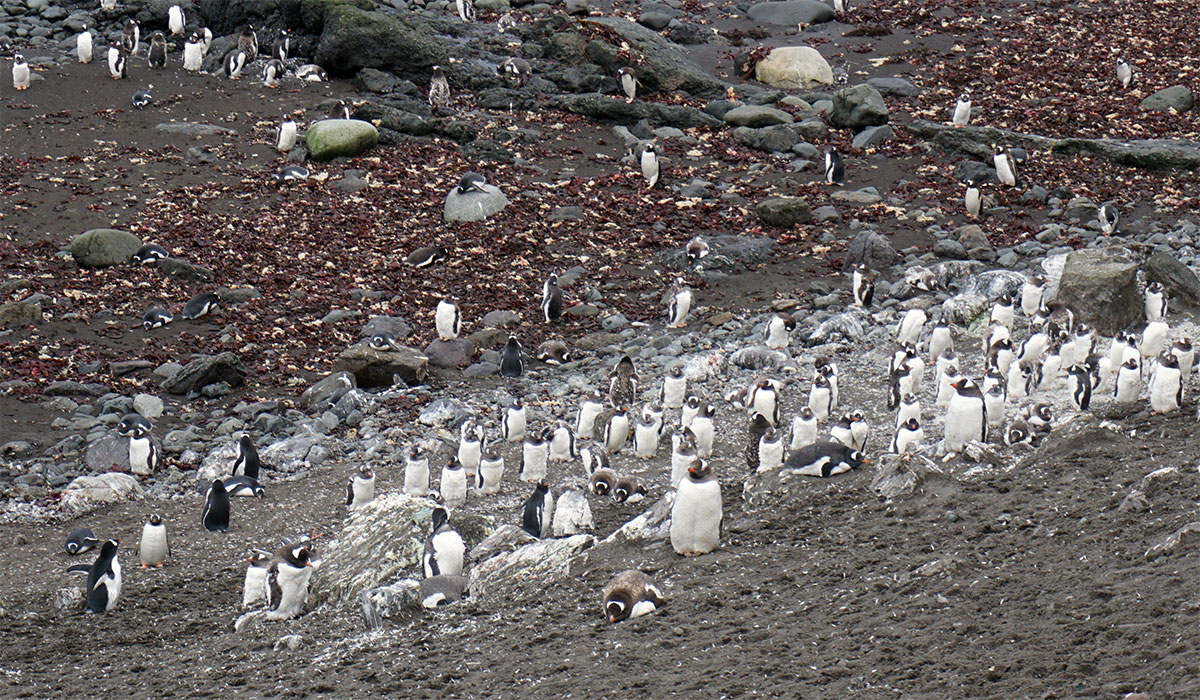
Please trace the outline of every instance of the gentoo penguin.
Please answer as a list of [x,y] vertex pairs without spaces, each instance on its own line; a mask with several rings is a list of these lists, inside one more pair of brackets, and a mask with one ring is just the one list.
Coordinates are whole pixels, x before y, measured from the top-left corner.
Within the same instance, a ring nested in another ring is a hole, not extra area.
[[252,25],[248,25],[239,36],[236,48],[245,54],[247,64],[251,62],[258,56],[258,43],[256,33]]
[[500,452],[493,445],[485,445],[481,453],[480,460],[476,475],[476,486],[480,493],[487,494],[499,493],[501,481],[505,468],[504,460]]
[[1176,357],[1179,365],[1182,378],[1185,382],[1191,375],[1195,361],[1195,352],[1193,344],[1190,338],[1184,337],[1173,342],[1169,352]]
[[239,80],[246,65],[249,61],[246,53],[240,49],[234,48],[227,53],[222,62],[222,69],[226,77],[233,80]]
[[151,38],[148,53],[148,63],[150,68],[157,69],[161,69],[165,67],[167,58],[167,50],[165,38],[161,32],[155,32]]
[[129,438],[128,453],[131,473],[140,476],[149,476],[156,471],[159,459],[158,450],[154,442],[151,431],[152,427],[149,421],[135,413],[130,413],[121,419],[117,425],[116,430],[119,435]]
[[287,29],[282,29],[272,46],[271,54],[271,58],[282,62],[287,60],[290,53],[290,44],[291,38]]
[[770,426],[761,437],[759,442],[757,471],[768,471],[778,469],[782,464],[786,455],[783,444],[783,440],[781,432]]
[[197,33],[193,32],[186,41],[183,49],[182,66],[184,70],[192,72],[197,72],[201,70],[204,56],[203,45],[200,37]]
[[604,451],[602,447],[592,442],[588,442],[579,449],[579,455],[583,469],[586,475],[590,476],[600,469],[610,467],[610,462],[608,454]]
[[483,175],[473,172],[466,172],[460,179],[458,184],[453,191],[460,195],[470,192],[488,192],[485,188],[486,180]]
[[662,388],[660,394],[660,400],[664,408],[676,409],[682,407],[686,396],[687,383],[683,366],[678,364],[668,368],[664,376]]
[[1169,331],[1169,325],[1164,321],[1149,321],[1143,330],[1141,341],[1138,345],[1138,349],[1143,358],[1149,358],[1156,357],[1164,348],[1166,337]]
[[924,440],[924,433],[917,418],[911,417],[897,426],[891,446],[891,452],[897,454],[904,454],[912,448],[919,448]]
[[929,292],[939,289],[938,276],[931,270],[923,266],[912,266],[905,271],[905,283],[916,290]]
[[660,437],[660,424],[647,416],[643,416],[634,423],[633,436],[634,456],[641,459],[650,459],[654,457],[657,451]]
[[789,456],[784,465],[792,474],[817,477],[828,477],[854,469],[869,462],[860,452],[838,442],[827,441],[813,443],[802,448]]
[[265,496],[265,489],[257,479],[245,476],[238,475],[223,477],[222,482],[229,497],[253,497],[261,501]]
[[515,337],[510,335],[502,351],[500,366],[500,375],[506,378],[518,378],[522,375],[524,368],[524,363],[521,344]]
[[213,35],[211,31],[208,27],[204,27],[197,33],[201,37],[203,54],[207,55],[213,40]]
[[620,452],[628,438],[630,431],[630,421],[626,409],[618,406],[613,412],[608,419],[604,429],[602,442],[606,451],[610,454],[616,454]]
[[141,568],[154,567],[162,567],[164,561],[170,552],[166,527],[160,515],[152,514],[143,528],[139,545],[139,556]]
[[153,330],[164,327],[173,321],[173,316],[167,310],[160,307],[148,309],[143,316],[142,324],[145,331]]
[[132,262],[143,265],[150,264],[154,264],[161,259],[170,258],[170,253],[165,248],[156,244],[144,244],[135,252],[132,258]]
[[1097,213],[1101,232],[1105,235],[1111,235],[1116,232],[1119,220],[1119,213],[1116,207],[1112,202],[1102,204]]
[[854,264],[852,271],[852,293],[854,300],[854,305],[864,308],[869,307],[873,299],[877,274],[873,271],[860,264]]
[[460,427],[460,436],[457,453],[457,459],[466,471],[467,478],[475,477],[481,458],[485,431],[472,420],[466,420]]
[[1091,327],[1086,324],[1081,323],[1075,328],[1074,347],[1074,356],[1078,364],[1082,363],[1092,354],[1094,343],[1094,338]]
[[1053,409],[1051,405],[1047,403],[1039,403],[1027,408],[1024,418],[1029,425],[1036,430],[1045,432],[1050,430],[1053,426]]
[[309,580],[313,570],[311,545],[309,540],[292,545],[285,545],[275,552],[268,569],[268,585],[270,589],[268,600],[276,606],[265,614],[265,619],[272,620],[290,619],[299,616],[307,597]]
[[519,23],[515,14],[511,10],[503,13],[497,21],[497,26],[499,33],[503,34],[507,30],[516,28]]
[[1181,372],[1177,358],[1169,352],[1163,352],[1158,357],[1158,364],[1151,377],[1149,384],[1149,396],[1152,413],[1165,414],[1177,410],[1182,402],[1183,381]]
[[688,314],[689,315],[693,299],[692,291],[686,286],[676,283],[668,293],[667,304],[667,324],[669,328],[682,328],[686,327]]
[[1163,285],[1158,282],[1150,282],[1145,289],[1144,294],[1144,304],[1145,314],[1148,321],[1163,321],[1168,312],[1168,299]]
[[994,150],[993,161],[997,176],[998,181],[1005,186],[1016,186],[1017,182],[1016,165],[1014,160],[1008,152],[1001,146],[996,146]]
[[504,75],[510,79],[515,87],[520,88],[526,86],[532,78],[532,68],[528,61],[522,58],[516,57],[509,57],[499,65],[499,69]]
[[791,428],[791,437],[788,451],[794,452],[807,445],[817,442],[818,432],[818,422],[811,408],[803,406],[793,418]]
[[695,416],[687,429],[692,432],[696,456],[707,459],[712,456],[715,429],[713,418],[716,408],[711,404],[704,404]]
[[582,400],[575,428],[575,436],[580,439],[592,439],[595,435],[595,424],[596,420],[604,410],[603,398],[598,390],[594,390]]
[[375,491],[375,474],[368,465],[362,465],[357,472],[351,475],[347,485],[347,496],[345,505],[352,510],[360,508],[374,499]]
[[710,251],[708,243],[699,236],[695,236],[688,244],[685,250],[685,256],[688,262],[689,266],[698,267],[701,260],[708,256]]
[[681,409],[679,426],[682,428],[686,428],[690,426],[699,413],[702,407],[699,398],[694,395],[689,395]]
[[762,414],[772,427],[779,423],[779,401],[774,384],[769,378],[762,378],[751,388],[746,402],[748,412]]
[[602,604],[605,616],[610,624],[652,613],[665,604],[665,598],[651,577],[639,570],[627,570],[616,575],[604,588],[602,596]]
[[419,588],[422,608],[435,609],[469,597],[468,580],[465,576],[436,576],[421,580]]
[[967,180],[967,186],[964,195],[964,205],[969,219],[977,220],[981,218],[982,210],[982,197],[980,189],[977,183],[974,179]]
[[169,30],[172,35],[182,35],[185,25],[185,17],[182,8],[178,5],[171,5],[168,10],[168,26]]
[[551,526],[553,518],[554,498],[547,481],[542,480],[536,486],[533,493],[525,501],[522,520],[522,528],[532,536],[539,539],[550,535]]
[[1003,338],[995,341],[987,351],[986,360],[986,366],[990,368],[994,368],[1003,376],[1007,376],[1010,367],[1016,356],[1016,353],[1010,338]]
[[971,101],[969,93],[963,93],[958,99],[953,110],[952,123],[956,127],[963,127],[969,125],[971,114]]
[[750,418],[747,428],[747,440],[745,450],[746,465],[752,470],[756,469],[759,464],[759,451],[762,436],[772,427],[769,420],[760,413],[754,413]]
[[127,73],[127,62],[125,53],[117,42],[110,42],[107,58],[110,74],[113,79],[122,79],[126,77]]
[[305,64],[296,69],[295,75],[298,79],[308,82],[324,82],[328,80],[325,70],[316,64]]
[[1035,275],[1025,281],[1022,287],[1021,294],[1021,307],[1025,316],[1032,317],[1042,306],[1045,291],[1046,279],[1041,275]]
[[525,435],[522,445],[522,460],[519,474],[519,478],[528,482],[536,482],[544,480],[546,476],[549,448],[545,436],[539,432],[530,431]]
[[952,453],[960,452],[967,443],[973,440],[986,441],[988,424],[983,396],[975,382],[967,378],[960,378],[952,384],[954,392],[948,403],[944,431],[945,450]]
[[1074,364],[1068,370],[1068,392],[1074,405],[1080,410],[1089,410],[1093,386],[1088,369],[1084,365]]
[[230,501],[228,493],[221,478],[214,478],[208,487],[205,496],[205,503],[202,513],[202,522],[206,530],[213,532],[224,532],[228,530],[230,517]]
[[525,406],[519,397],[514,397],[512,403],[505,407],[501,420],[501,436],[503,440],[510,442],[521,442],[525,437],[527,422],[527,412]]
[[633,70],[628,67],[623,67],[618,70],[618,81],[621,88],[626,97],[626,103],[632,103],[636,96],[636,93],[639,82]]
[[829,418],[832,407],[832,396],[828,379],[819,373],[814,375],[807,406],[813,413],[817,421],[823,421]]
[[656,146],[654,141],[647,142],[641,151],[640,160],[641,172],[647,183],[647,189],[653,188],[658,181],[660,176],[660,164]]
[[429,104],[435,111],[439,108],[448,106],[451,98],[451,90],[447,79],[440,66],[436,65],[432,67],[428,97]]
[[272,559],[272,554],[265,552],[257,552],[249,558],[243,585],[243,596],[242,605],[243,609],[257,605],[260,601],[264,602],[269,606],[271,602],[269,597],[270,589],[268,582],[268,572]]
[[85,527],[72,530],[68,535],[64,544],[64,550],[68,555],[73,556],[89,551],[99,544],[98,538],[96,538],[91,529]]
[[928,342],[928,346],[931,362],[936,362],[940,364],[942,358],[948,351],[953,358],[953,353],[954,345],[948,322],[944,318],[935,324],[931,332]]
[[686,476],[679,482],[671,514],[670,538],[673,550],[679,555],[694,556],[709,553],[719,546],[723,513],[720,485],[704,461],[698,459],[688,468]]
[[839,13],[848,13],[853,9],[852,0],[833,0],[833,9]]
[[277,59],[270,59],[264,66],[262,74],[263,85],[268,88],[278,88],[280,79],[285,75],[286,71],[283,63]]
[[404,472],[404,493],[416,497],[426,497],[429,492],[429,461],[427,456],[423,454],[419,445],[414,443],[409,445]]
[[1027,379],[1032,373],[1032,366],[1034,363],[1029,362],[1013,361],[1010,366],[1006,379],[1005,391],[1009,398],[1020,399],[1027,396]]
[[86,23],[82,28],[76,40],[77,58],[80,63],[90,63],[93,59],[93,36]]
[[474,5],[474,0],[456,0],[456,8],[461,21],[465,23],[473,23],[476,19],[476,11]]
[[672,488],[676,488],[685,475],[688,468],[698,461],[694,441],[688,429],[676,430],[672,437],[671,474],[670,484]]
[[140,89],[135,91],[131,98],[131,104],[138,109],[143,109],[153,102],[153,96],[146,90]]
[[604,467],[596,468],[589,478],[589,490],[594,494],[598,496],[604,496],[610,494],[617,481],[617,476],[611,469]]
[[822,355],[814,358],[814,368],[818,374],[822,375],[828,380],[831,394],[831,410],[838,408],[840,401],[838,366],[829,356]]
[[989,428],[999,429],[1003,426],[1005,414],[1005,404],[1007,396],[1005,385],[997,384],[990,387],[984,394],[985,411],[986,411]]
[[646,493],[645,487],[637,477],[630,475],[626,475],[618,478],[611,488],[611,494],[614,501],[618,503],[636,503],[644,500]]
[[1032,443],[1033,436],[1033,432],[1029,425],[1022,419],[1018,419],[1008,426],[1004,434],[1004,441],[1006,445],[1013,446],[1024,443]]
[[128,55],[133,56],[137,54],[140,42],[141,32],[141,26],[139,21],[134,19],[128,19],[123,28],[121,43],[122,48]]
[[575,435],[570,426],[564,421],[556,421],[549,442],[549,460],[555,462],[567,462],[577,458]]
[[896,340],[901,345],[915,345],[919,339],[927,317],[925,311],[919,308],[914,308],[908,310],[898,323],[896,329]]
[[1004,292],[993,305],[989,320],[992,323],[997,323],[1002,325],[1011,332],[1013,326],[1014,316],[1014,298],[1013,294],[1009,292]]
[[117,4],[116,0],[100,0],[100,8],[105,11],[108,12],[115,10]]
[[255,446],[248,434],[243,434],[238,440],[238,450],[231,473],[235,475],[241,475],[258,480],[261,463]]
[[1116,73],[1119,82],[1124,89],[1128,89],[1133,79],[1133,71],[1129,63],[1123,58],[1118,58],[1116,64]]
[[632,405],[636,394],[638,377],[632,359],[629,355],[624,355],[617,363],[610,374],[609,395],[610,405],[614,407]]
[[445,341],[456,339],[461,331],[461,313],[454,299],[448,298],[443,298],[438,303],[435,310],[435,327],[440,340]]
[[850,435],[851,441],[850,446],[861,452],[865,451],[869,437],[870,431],[870,426],[865,414],[862,410],[856,410],[846,414],[850,421]]
[[444,248],[436,246],[425,246],[412,251],[406,258],[406,263],[411,266],[417,268],[421,268],[428,267],[448,259],[448,251]]
[[765,344],[769,349],[779,350],[787,348],[790,344],[790,334],[796,327],[796,321],[790,314],[776,313],[771,317],[766,326],[765,333]]
[[467,496],[467,480],[465,470],[454,460],[450,460],[442,470],[439,481],[439,491],[443,502],[448,508],[455,509],[462,507],[465,503]]
[[347,120],[351,118],[350,104],[345,99],[336,99],[329,102],[328,115],[328,119]]
[[1041,356],[1049,347],[1050,341],[1049,334],[1037,326],[1033,326],[1034,330],[1022,343],[1016,358],[1019,362],[1030,363],[1035,363],[1040,361]]
[[543,315],[547,323],[557,323],[561,321],[562,313],[562,291],[558,284],[558,278],[557,274],[551,273],[543,285],[543,292],[542,305]]
[[77,565],[69,568],[68,571],[86,571],[88,575],[85,592],[88,612],[100,614],[110,611],[117,605],[122,586],[122,571],[117,555],[119,540],[109,539],[102,545],[99,555],[90,567],[86,565]]
[[897,411],[895,425],[898,426],[909,418],[914,418],[921,419],[921,407],[918,395],[911,393],[903,395]]
[[445,508],[438,507],[433,510],[431,532],[424,544],[422,559],[425,578],[448,575],[461,576],[463,571],[465,547],[462,537],[449,523],[449,514]]
[[1141,387],[1141,366],[1139,360],[1134,357],[1127,357],[1119,366],[1116,379],[1114,393],[1114,399],[1116,403],[1131,403],[1137,400]]
[[841,155],[835,148],[831,148],[825,153],[824,168],[825,183],[828,185],[835,185],[840,186],[844,185],[845,174],[844,163]]
[[181,320],[193,320],[198,319],[208,314],[219,310],[220,299],[215,293],[201,293],[190,299],[185,305],[180,313]]
[[292,150],[295,146],[297,142],[298,129],[296,123],[291,115],[285,114],[277,130],[276,145],[276,149],[282,153],[286,153]]
[[830,439],[835,442],[845,445],[854,449],[855,447],[851,428],[852,420],[849,414],[845,414],[830,426]]

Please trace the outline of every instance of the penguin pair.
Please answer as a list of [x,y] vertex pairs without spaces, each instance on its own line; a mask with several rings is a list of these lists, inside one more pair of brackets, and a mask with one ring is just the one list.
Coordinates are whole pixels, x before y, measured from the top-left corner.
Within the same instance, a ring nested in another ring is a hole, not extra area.
[[82,564],[69,567],[67,572],[87,572],[87,579],[85,588],[86,608],[88,612],[99,614],[109,612],[117,605],[122,587],[122,569],[117,554],[120,540],[110,539],[102,545],[96,560],[90,565]]
[[128,453],[130,470],[133,474],[144,477],[152,475],[157,469],[159,461],[159,452],[152,435],[152,427],[149,421],[137,413],[131,413],[123,417],[116,427],[116,431],[120,436],[128,438]]

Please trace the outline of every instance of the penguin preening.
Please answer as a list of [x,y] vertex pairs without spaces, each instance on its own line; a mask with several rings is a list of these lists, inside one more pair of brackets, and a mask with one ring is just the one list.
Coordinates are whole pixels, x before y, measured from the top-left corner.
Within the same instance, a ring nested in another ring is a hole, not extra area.
[[845,179],[845,172],[844,163],[841,154],[834,148],[830,148],[825,154],[825,162],[824,167],[825,181],[827,185],[835,185],[840,186],[844,185]]
[[723,513],[722,497],[719,483],[704,461],[697,459],[687,470],[686,477],[680,480],[671,513],[670,538],[673,550],[684,556],[694,556],[709,553],[719,546]]
[[665,598],[651,577],[639,570],[627,570],[616,575],[606,586],[603,592],[602,601],[604,613],[608,622],[613,623],[652,613],[665,604]]
[[156,567],[162,567],[166,557],[170,552],[167,529],[160,515],[152,514],[144,526],[139,544],[139,556],[141,568]]
[[449,523],[449,514],[445,508],[438,507],[433,510],[431,532],[425,542],[422,557],[425,579],[437,576],[461,576],[463,571],[465,547],[462,537]]
[[790,345],[790,333],[796,329],[796,321],[790,314],[776,313],[768,321],[764,333],[764,343],[768,348],[778,350],[786,348]]

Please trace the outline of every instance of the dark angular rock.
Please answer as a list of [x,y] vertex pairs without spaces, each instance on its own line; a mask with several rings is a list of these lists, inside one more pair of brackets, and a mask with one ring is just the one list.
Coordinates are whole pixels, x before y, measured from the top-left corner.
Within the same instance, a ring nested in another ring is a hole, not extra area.
[[343,351],[334,361],[332,370],[349,372],[355,376],[358,386],[366,388],[392,386],[397,375],[408,386],[414,386],[423,382],[427,373],[428,359],[414,349],[401,346],[400,350],[383,352],[372,349],[364,342],[352,346]]
[[225,352],[212,356],[202,356],[190,362],[174,376],[163,381],[161,388],[169,393],[178,394],[186,394],[197,391],[208,385],[223,382],[231,386],[239,386],[244,383],[248,371],[237,356],[230,352]]
[[215,273],[207,268],[178,258],[161,258],[156,261],[157,268],[171,279],[194,282],[210,282],[215,280]]
[[1147,280],[1160,282],[1164,285],[1172,302],[1181,301],[1191,306],[1200,305],[1200,280],[1194,272],[1173,255],[1162,248],[1156,248],[1142,265]]
[[829,115],[829,124],[835,127],[848,128],[859,131],[867,127],[887,124],[889,117],[888,110],[882,96],[878,90],[866,84],[861,84],[840,89],[834,94],[833,107]]
[[849,270],[853,264],[863,264],[872,269],[880,270],[891,266],[899,257],[898,253],[887,239],[873,229],[863,229],[850,241],[843,263],[843,270]]
[[428,359],[429,364],[438,367],[449,369],[461,368],[467,366],[474,355],[474,347],[471,341],[465,338],[444,341],[440,339],[435,339],[425,348],[424,353]]
[[780,197],[766,200],[757,205],[756,213],[765,224],[782,228],[790,228],[798,224],[811,222],[811,210],[806,200],[800,197]]

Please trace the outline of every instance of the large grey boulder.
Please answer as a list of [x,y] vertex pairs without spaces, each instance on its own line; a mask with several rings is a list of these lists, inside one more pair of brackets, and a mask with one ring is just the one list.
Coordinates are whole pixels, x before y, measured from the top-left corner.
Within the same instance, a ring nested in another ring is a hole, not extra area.
[[113,432],[108,432],[104,436],[88,445],[84,458],[84,462],[91,471],[101,472],[115,469],[125,471],[129,470],[129,439],[120,436]]
[[595,538],[589,534],[578,534],[566,538],[541,540],[523,546],[513,551],[496,555],[472,568],[469,576],[472,595],[485,600],[511,597],[514,593],[541,590],[559,581],[566,579],[569,574],[571,560],[595,544]]
[[1180,84],[1162,89],[1146,97],[1140,104],[1142,108],[1155,111],[1167,111],[1184,112],[1192,109],[1194,102],[1194,96],[1190,89]]
[[862,229],[850,242],[843,260],[843,270],[848,270],[855,264],[862,264],[872,269],[883,269],[889,267],[898,259],[899,255],[890,242],[883,236],[873,229]]
[[104,267],[127,263],[142,245],[141,239],[134,235],[120,230],[103,228],[89,230],[71,240],[70,251],[77,264],[83,267]]
[[791,228],[798,224],[807,223],[812,219],[810,206],[803,197],[776,197],[764,201],[757,205],[755,211],[761,221],[770,226],[785,228]]
[[78,515],[108,504],[144,499],[145,493],[135,477],[125,473],[110,472],[94,476],[81,476],[72,481],[62,493],[60,503],[66,509]]
[[375,126],[369,122],[353,119],[325,119],[309,126],[305,135],[305,144],[312,159],[318,161],[327,161],[337,157],[354,157],[360,155],[379,143],[379,133]]
[[[757,80],[773,87],[788,89],[810,89],[833,84],[833,75],[831,67],[816,49],[806,46],[776,47],[762,60],[755,65],[755,76]],[[789,3],[768,3],[768,5],[791,4]],[[814,3],[819,6],[828,9],[824,4]]]
[[859,131],[867,127],[885,124],[889,121],[889,113],[880,91],[866,84],[843,87],[834,94],[833,105],[829,115],[829,124],[835,127],[848,128]]
[[766,2],[753,5],[748,10],[748,15],[751,19],[761,22],[794,28],[800,24],[806,25],[832,21],[836,18],[836,14],[830,5],[814,0],[786,0],[781,2]]
[[1200,305],[1200,280],[1194,272],[1176,257],[1162,248],[1156,248],[1142,265],[1147,281],[1156,281],[1163,284],[1173,304],[1180,301],[1193,306]]
[[761,151],[777,153],[790,152],[795,145],[801,142],[802,138],[791,125],[777,125],[760,128],[738,127],[733,130],[733,135],[736,140],[749,148]]
[[755,128],[794,123],[793,115],[783,110],[763,105],[742,105],[725,112],[723,119],[729,125]]
[[198,391],[207,385],[223,382],[232,386],[241,386],[249,372],[234,353],[226,351],[214,356],[202,356],[189,362],[182,370],[162,382],[161,388],[168,393],[177,394],[186,394]]
[[434,339],[425,349],[424,353],[430,365],[445,369],[453,369],[465,367],[470,364],[475,351],[473,343],[467,337],[449,340]]
[[638,76],[645,89],[652,93],[682,91],[697,97],[714,97],[725,94],[726,86],[690,60],[682,47],[667,40],[657,33],[625,18],[597,15],[586,18],[588,22],[611,30],[627,47],[598,40],[586,41],[586,56],[610,75],[615,75],[618,69],[628,64],[628,54],[632,53],[639,58]]
[[423,382],[427,375],[428,359],[413,348],[402,346],[395,350],[383,351],[374,350],[365,342],[361,342],[346,349],[334,360],[333,367],[334,372],[344,371],[353,374],[359,387],[368,388],[393,386],[395,377],[399,377],[406,385],[414,386]]
[[500,554],[512,552],[519,548],[538,540],[519,526],[511,523],[506,523],[498,527],[489,535],[469,550],[468,556],[471,561],[482,562]]
[[1056,299],[1074,312],[1077,320],[1092,325],[1098,333],[1110,336],[1142,318],[1144,313],[1142,299],[1137,283],[1138,262],[1123,248],[1079,249],[1068,254],[1059,285]]
[[482,191],[472,190],[460,193],[457,187],[451,189],[447,195],[444,204],[444,218],[447,223],[459,221],[468,222],[481,221],[498,213],[508,206],[509,201],[499,188],[489,183],[480,184]]
[[360,337],[369,338],[378,333],[387,333],[398,339],[404,338],[411,335],[413,329],[409,323],[401,317],[395,316],[372,316],[360,331]]
[[310,386],[300,397],[299,404],[303,410],[309,410],[315,407],[323,408],[335,402],[351,389],[358,386],[355,375],[349,372],[335,370],[333,373]]
[[337,457],[343,451],[340,442],[325,435],[310,433],[304,433],[273,443],[258,452],[264,468],[269,468],[275,471],[291,474],[323,463],[333,457]]

